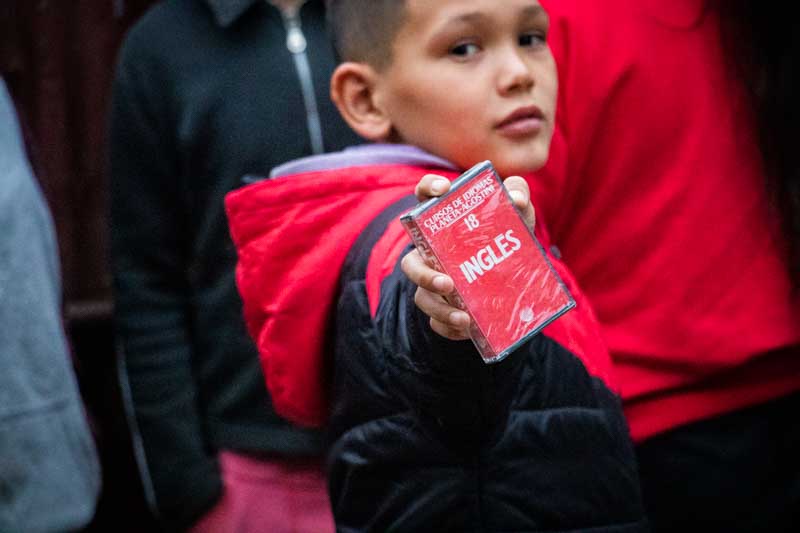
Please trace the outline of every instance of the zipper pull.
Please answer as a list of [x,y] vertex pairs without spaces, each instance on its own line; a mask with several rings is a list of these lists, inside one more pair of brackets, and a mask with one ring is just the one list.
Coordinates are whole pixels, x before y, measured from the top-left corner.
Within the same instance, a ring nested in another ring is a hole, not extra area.
[[301,54],[305,52],[307,46],[307,42],[301,28],[300,15],[300,9],[306,0],[302,0],[298,2],[291,2],[283,4],[272,2],[280,10],[287,33],[286,38],[286,45],[288,50],[293,54]]
[[306,39],[295,17],[287,20],[289,26],[287,33],[286,45],[289,51],[293,54],[299,54],[305,52],[307,45]]

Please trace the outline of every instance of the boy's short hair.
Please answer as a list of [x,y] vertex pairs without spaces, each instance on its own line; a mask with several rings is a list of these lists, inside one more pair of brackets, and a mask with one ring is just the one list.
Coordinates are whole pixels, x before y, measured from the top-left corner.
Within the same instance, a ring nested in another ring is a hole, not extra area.
[[328,0],[328,20],[335,48],[341,60],[367,63],[378,70],[390,65],[392,55],[392,46],[397,32],[403,23],[405,0]]

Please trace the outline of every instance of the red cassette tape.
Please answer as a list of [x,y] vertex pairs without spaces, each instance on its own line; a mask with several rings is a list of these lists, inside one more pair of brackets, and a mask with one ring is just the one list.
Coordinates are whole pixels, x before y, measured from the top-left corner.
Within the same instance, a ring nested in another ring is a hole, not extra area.
[[450,276],[454,280],[455,292],[448,298],[452,304],[466,311],[471,317],[470,337],[486,363],[500,361],[522,343],[575,305],[574,300],[550,263],[542,247],[520,215],[491,163],[486,161],[475,166],[454,180],[448,193],[441,197],[428,200],[401,216],[401,221],[422,256],[431,267]]

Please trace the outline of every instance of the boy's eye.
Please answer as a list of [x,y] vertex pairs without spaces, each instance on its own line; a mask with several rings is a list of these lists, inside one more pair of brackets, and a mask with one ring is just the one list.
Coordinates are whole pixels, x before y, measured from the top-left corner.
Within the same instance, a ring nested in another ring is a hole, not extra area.
[[463,43],[452,47],[449,54],[461,57],[468,57],[474,55],[480,51],[480,47],[474,43]]
[[536,33],[526,33],[519,36],[519,45],[525,47],[537,46],[545,43],[544,37]]

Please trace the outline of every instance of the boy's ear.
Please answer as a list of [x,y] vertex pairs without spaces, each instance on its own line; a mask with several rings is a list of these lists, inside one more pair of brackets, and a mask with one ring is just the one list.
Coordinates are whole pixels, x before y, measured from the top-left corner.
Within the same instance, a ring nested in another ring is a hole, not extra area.
[[378,78],[376,71],[367,63],[346,62],[339,65],[334,72],[331,79],[331,97],[343,118],[355,132],[366,139],[374,142],[387,141],[392,131],[392,122],[376,100],[376,85]]

